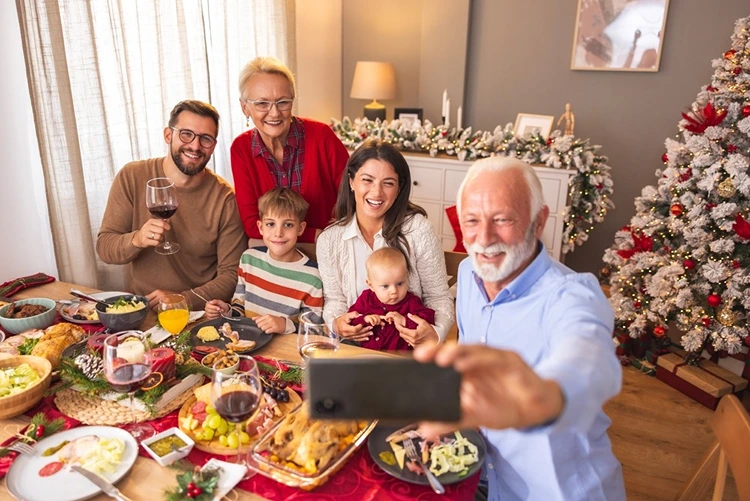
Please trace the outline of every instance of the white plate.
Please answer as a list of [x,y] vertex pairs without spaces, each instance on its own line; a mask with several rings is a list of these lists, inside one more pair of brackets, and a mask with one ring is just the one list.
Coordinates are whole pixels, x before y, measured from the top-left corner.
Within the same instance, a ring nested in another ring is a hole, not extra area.
[[119,428],[104,426],[82,426],[57,433],[38,442],[34,447],[39,455],[20,454],[13,463],[6,477],[6,485],[9,492],[18,500],[31,501],[78,501],[90,498],[102,491],[81,475],[66,468],[48,477],[39,477],[39,470],[47,464],[57,460],[57,453],[47,457],[40,456],[42,452],[66,440],[71,441],[82,436],[95,435],[101,437],[122,439],[125,445],[122,461],[113,473],[102,474],[108,481],[114,484],[130,471],[138,455],[138,445],[131,434]]

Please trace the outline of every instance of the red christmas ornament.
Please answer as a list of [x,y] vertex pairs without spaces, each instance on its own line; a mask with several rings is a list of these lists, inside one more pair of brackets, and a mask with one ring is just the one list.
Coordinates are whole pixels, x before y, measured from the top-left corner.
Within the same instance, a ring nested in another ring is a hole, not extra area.
[[746,117],[750,116],[750,105],[747,105],[743,107],[742,110],[743,117]]
[[710,306],[715,308],[719,306],[722,302],[722,300],[721,296],[715,293],[712,293],[707,297],[707,301]]
[[639,301],[635,301],[633,304],[634,308],[639,309],[641,308],[641,302]]
[[710,327],[712,321],[710,318],[706,317],[703,317],[701,321],[705,327]]
[[737,150],[737,146],[732,144],[727,145],[727,149],[728,153],[735,153]]
[[672,204],[670,208],[670,213],[676,217],[680,217],[683,213],[684,209],[682,205],[678,203],[674,204]]
[[692,177],[693,173],[691,168],[688,168],[686,171],[681,174],[680,173],[679,180],[680,182],[684,182],[688,180]]
[[662,156],[662,161],[665,163],[669,162],[668,161],[668,154],[665,152]]
[[685,259],[683,262],[683,267],[688,270],[692,270],[695,268],[696,264],[693,260],[689,259]]
[[442,131],[441,134],[444,137],[446,137],[448,133],[447,131]]
[[705,210],[710,210],[717,206],[715,205],[717,204],[710,203],[706,203],[705,208],[707,209]]
[[548,138],[546,141],[546,145],[551,145],[553,141],[552,138]]
[[735,269],[739,269],[741,266],[741,265],[740,261],[736,260],[733,260],[732,263],[733,268]]
[[666,329],[662,326],[656,326],[653,331],[655,336],[658,337],[663,337],[666,333]]
[[726,116],[728,110],[723,110],[717,111],[710,101],[702,110],[694,112],[684,113],[680,115],[689,123],[683,127],[684,129],[695,134],[701,134],[709,127],[721,124]]
[[735,75],[739,75],[742,71],[742,69],[738,66],[733,69],[733,74]]
[[713,92],[717,90],[714,86],[710,85],[705,89],[709,92]]
[[732,59],[736,53],[737,52],[733,49],[730,49],[724,53],[724,58],[727,59]]
[[732,228],[738,236],[746,240],[750,240],[750,223],[744,219],[741,213],[738,213],[735,219],[735,223],[733,223]]

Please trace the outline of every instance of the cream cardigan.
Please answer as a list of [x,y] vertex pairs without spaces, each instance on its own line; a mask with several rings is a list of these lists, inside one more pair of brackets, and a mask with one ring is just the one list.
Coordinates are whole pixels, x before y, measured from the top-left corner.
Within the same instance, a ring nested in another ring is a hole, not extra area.
[[[412,269],[409,274],[409,290],[421,298],[424,304],[435,311],[435,328],[442,342],[455,321],[455,305],[449,290],[444,255],[440,242],[432,225],[423,215],[416,214],[404,223],[403,231],[409,246],[409,259]],[[323,286],[324,302],[323,315],[326,323],[331,326],[335,318],[347,312],[350,305],[354,303],[359,295],[354,282],[354,255],[352,241],[342,239],[347,225],[331,225],[322,232],[316,243],[316,254]]]

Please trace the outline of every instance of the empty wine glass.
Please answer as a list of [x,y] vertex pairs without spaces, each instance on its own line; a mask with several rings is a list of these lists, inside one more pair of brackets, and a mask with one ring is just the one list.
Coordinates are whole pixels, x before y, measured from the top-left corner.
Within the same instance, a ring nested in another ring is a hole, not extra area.
[[308,311],[300,316],[299,321],[299,328],[297,342],[300,355],[306,363],[311,358],[322,355],[323,354],[336,352],[340,345],[340,340],[337,334],[329,329],[325,324],[322,318],[314,312]]
[[[166,220],[172,217],[178,208],[177,194],[173,181],[168,178],[163,177],[149,180],[147,184],[146,204],[149,211],[154,217]],[[155,247],[155,251],[160,254],[167,255],[177,253],[180,249],[180,245],[175,242],[169,242],[165,234],[165,241]]]
[[[211,398],[212,404],[218,414],[228,422],[235,425],[238,452],[236,462],[247,467],[247,462],[242,456],[243,429],[248,420],[252,417],[259,408],[263,395],[262,385],[258,365],[252,357],[246,356],[240,356],[237,370],[229,375],[214,369],[212,376]],[[244,478],[250,478],[255,473],[248,469]],[[250,437],[245,437],[247,443]],[[230,441],[231,447],[235,445]]]
[[129,394],[131,413],[131,423],[129,431],[138,442],[152,435],[155,430],[149,425],[136,422],[135,410],[133,406],[135,392],[143,387],[152,372],[151,359],[148,342],[144,334],[138,331],[113,334],[107,337],[104,342],[104,371],[106,380],[116,392]]
[[159,299],[159,303],[157,308],[159,324],[173,336],[180,334],[187,324],[189,319],[189,312],[187,300],[185,296],[180,294],[171,294],[163,296]]

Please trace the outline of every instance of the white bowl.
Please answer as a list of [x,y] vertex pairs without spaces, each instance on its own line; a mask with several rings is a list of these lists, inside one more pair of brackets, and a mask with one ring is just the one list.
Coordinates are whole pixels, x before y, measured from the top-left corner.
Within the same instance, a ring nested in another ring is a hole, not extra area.
[[[148,439],[144,440],[141,444],[151,457],[155,460],[162,466],[168,466],[176,461],[185,457],[190,453],[196,443],[177,427],[172,427]],[[175,435],[181,439],[186,445],[161,457],[150,448],[150,444],[171,435]]]

